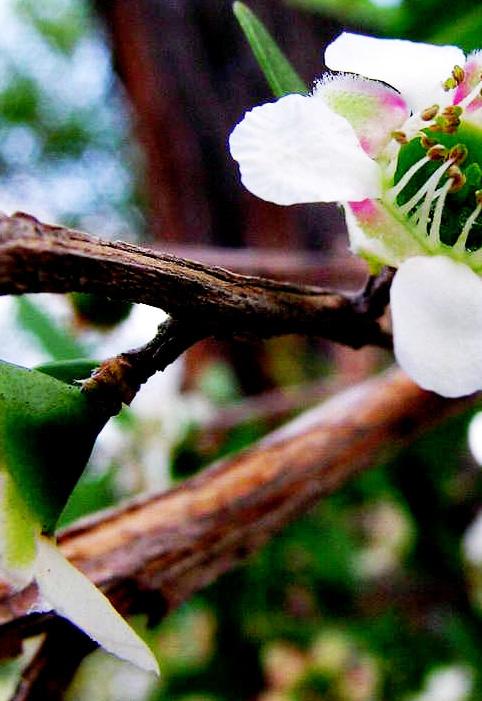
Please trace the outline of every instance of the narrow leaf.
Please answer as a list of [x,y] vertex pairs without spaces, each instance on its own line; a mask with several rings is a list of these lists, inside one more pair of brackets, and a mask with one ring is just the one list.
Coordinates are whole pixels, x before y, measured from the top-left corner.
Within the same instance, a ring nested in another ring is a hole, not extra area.
[[51,356],[53,360],[69,360],[78,358],[86,355],[86,350],[72,335],[62,328],[37,304],[27,297],[22,296],[15,299],[18,306],[18,318],[19,322],[24,329],[34,336],[44,350]]
[[36,366],[35,370],[55,378],[65,383],[75,385],[81,380],[88,378],[94,369],[100,365],[100,361],[83,358],[78,358],[73,360],[55,361]]
[[233,5],[233,11],[249,43],[254,55],[270,86],[275,96],[279,97],[291,93],[307,93],[308,89],[298,74],[262,23],[248,7],[241,2],[237,1]]

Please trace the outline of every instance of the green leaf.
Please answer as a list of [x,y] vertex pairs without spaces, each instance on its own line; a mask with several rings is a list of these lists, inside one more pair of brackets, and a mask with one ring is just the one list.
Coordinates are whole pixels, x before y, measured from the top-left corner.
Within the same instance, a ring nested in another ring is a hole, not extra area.
[[83,471],[90,456],[96,437],[105,424],[106,417],[97,408],[79,389],[39,372],[0,362],[0,463],[7,469],[17,486],[29,510],[39,522],[44,532],[51,533],[74,487]]
[[79,381],[88,378],[94,369],[100,365],[99,361],[83,358],[76,359],[50,362],[37,366],[35,370],[55,378],[65,383],[74,385]]
[[291,93],[307,93],[308,89],[298,74],[262,23],[248,7],[241,2],[234,2],[233,7],[234,13],[249,43],[254,55],[270,86],[275,96],[279,97]]
[[86,355],[86,351],[80,343],[69,333],[56,324],[48,314],[43,311],[40,307],[27,297],[21,296],[16,299],[18,307],[18,319],[21,326],[35,337],[45,351],[49,353],[54,360],[67,360],[76,359]]

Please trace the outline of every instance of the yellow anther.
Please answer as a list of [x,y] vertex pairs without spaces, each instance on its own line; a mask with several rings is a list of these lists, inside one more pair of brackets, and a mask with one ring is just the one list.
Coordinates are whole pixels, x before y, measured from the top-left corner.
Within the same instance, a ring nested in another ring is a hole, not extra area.
[[402,145],[407,143],[408,141],[407,136],[405,132],[398,130],[396,130],[391,133],[392,138],[398,143]]
[[449,78],[443,82],[442,86],[444,90],[446,92],[457,87],[457,83],[455,79],[452,77]]
[[463,68],[458,65],[455,65],[452,71],[452,76],[455,81],[456,81],[457,85],[460,85],[463,81],[465,77],[465,74]]
[[475,197],[477,205],[482,205],[482,190],[477,190],[475,193]]

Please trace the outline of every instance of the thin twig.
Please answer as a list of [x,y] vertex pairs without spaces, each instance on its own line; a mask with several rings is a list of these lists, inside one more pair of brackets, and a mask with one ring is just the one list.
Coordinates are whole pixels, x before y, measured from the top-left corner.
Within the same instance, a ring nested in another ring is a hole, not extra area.
[[12,701],[62,701],[65,692],[84,657],[95,649],[97,645],[68,621],[64,619],[49,620],[45,639],[30,663],[23,672]]
[[123,403],[129,405],[143,384],[155,373],[163,370],[172,362],[197,341],[205,337],[206,331],[193,324],[188,325],[170,317],[159,326],[155,337],[142,347],[125,352],[104,361],[82,385],[82,390],[102,406],[109,416],[113,416],[119,412]]

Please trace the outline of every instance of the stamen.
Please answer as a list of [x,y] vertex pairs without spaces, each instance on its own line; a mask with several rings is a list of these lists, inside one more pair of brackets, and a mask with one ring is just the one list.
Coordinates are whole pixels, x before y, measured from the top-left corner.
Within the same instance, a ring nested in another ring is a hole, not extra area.
[[462,83],[465,77],[465,73],[462,67],[455,65],[452,71],[451,75],[442,85],[445,91],[448,91],[455,88]]
[[434,180],[428,189],[423,203],[419,209],[418,221],[417,226],[421,232],[425,235],[427,234],[427,228],[432,206],[436,198],[436,191],[439,180]]
[[392,138],[398,143],[402,145],[406,144],[408,141],[407,135],[403,131],[399,130],[396,130],[391,133]]
[[480,97],[482,86],[482,79],[474,88],[459,104],[460,107],[464,109],[472,103],[476,98]]
[[452,165],[452,161],[447,161],[437,168],[434,172],[416,193],[406,203],[399,207],[400,212],[406,216],[418,203],[427,192],[432,188],[433,184],[437,185],[445,172]]
[[458,85],[459,85],[464,81],[465,75],[464,69],[458,65],[455,65],[452,71],[452,76]]
[[424,157],[411,166],[408,171],[404,174],[397,184],[388,190],[389,197],[394,201],[396,198],[405,187],[411,179],[426,163],[430,162],[430,158],[424,155]]
[[435,207],[431,226],[429,234],[429,240],[432,244],[436,245],[440,244],[440,229],[443,211],[446,198],[452,184],[450,179],[445,182],[443,186],[439,191],[439,197]]
[[434,146],[430,147],[427,153],[428,158],[433,161],[437,161],[439,160],[443,161],[447,159],[448,155],[448,149],[444,145],[440,144],[435,144]]
[[427,150],[432,147],[436,145],[437,143],[436,139],[430,138],[429,138],[425,132],[421,132],[420,135],[420,142],[422,147]]
[[482,210],[482,197],[476,199],[478,203],[475,209],[467,219],[465,223],[461,233],[453,247],[454,250],[458,252],[463,252],[465,249],[468,236],[475,222],[479,215]]
[[432,105],[432,106],[425,109],[421,112],[421,119],[424,121],[430,121],[435,118],[439,110],[439,105],[437,104]]
[[466,182],[466,178],[460,168],[456,165],[451,165],[447,172],[447,176],[452,180],[452,185],[450,189],[451,193],[457,192],[462,189]]
[[459,143],[452,147],[449,152],[449,158],[453,160],[454,164],[458,166],[462,164],[466,159],[468,155],[468,149],[465,144]]

